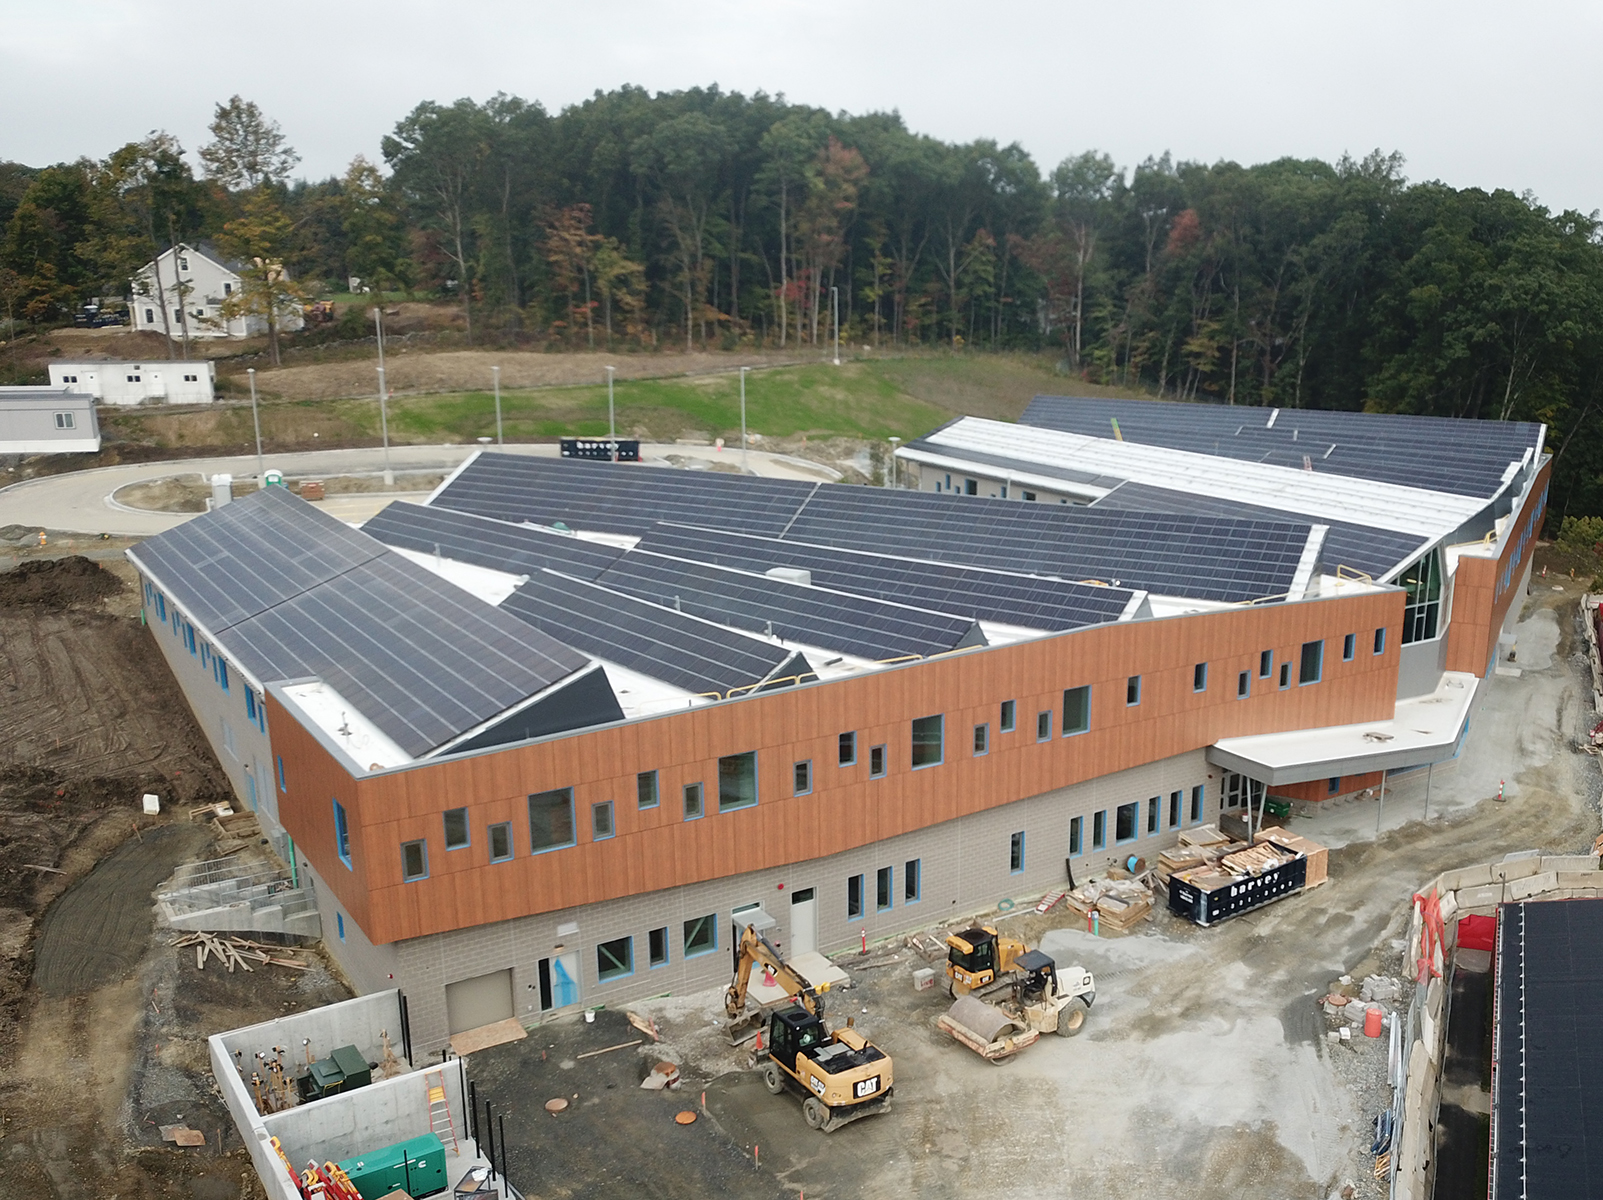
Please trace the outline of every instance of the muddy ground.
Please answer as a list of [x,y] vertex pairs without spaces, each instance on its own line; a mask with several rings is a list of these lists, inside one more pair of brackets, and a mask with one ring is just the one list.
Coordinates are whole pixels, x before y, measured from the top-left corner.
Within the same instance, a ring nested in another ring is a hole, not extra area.
[[[188,808],[231,796],[225,779],[140,618],[132,570],[118,560],[99,565],[81,557],[49,558],[53,547],[23,550],[23,564],[0,574],[0,834],[0,1196],[65,1197],[83,1195],[221,1200],[256,1194],[241,1148],[218,1135],[227,1125],[209,1079],[203,1039],[212,1032],[341,998],[348,993],[326,970],[229,975],[214,968],[199,974],[154,928],[150,892],[180,862],[209,856],[211,836],[188,820]],[[208,1148],[180,1152],[161,1144],[156,1126],[181,1121],[207,1132]],[[146,791],[160,796],[164,811],[157,819],[141,815],[139,800]]]
[[[797,1097],[772,1097],[721,1038],[719,991],[636,1004],[659,1020],[665,1043],[583,1060],[576,1055],[636,1037],[615,1013],[536,1028],[528,1040],[474,1055],[469,1072],[507,1112],[510,1177],[528,1195],[903,1197],[1094,1197],[1112,1200],[1328,1200],[1350,1182],[1359,1198],[1384,1195],[1373,1176],[1372,1121],[1390,1102],[1384,1040],[1332,1044],[1318,1000],[1341,975],[1400,978],[1410,894],[1442,869],[1494,860],[1513,850],[1585,853],[1599,830],[1597,761],[1575,750],[1592,714],[1577,621],[1579,585],[1538,580],[1518,628],[1521,677],[1494,677],[1478,701],[1468,745],[1456,765],[1433,772],[1428,821],[1422,774],[1389,783],[1381,835],[1377,800],[1354,800],[1290,822],[1296,831],[1331,846],[1329,884],[1206,930],[1159,911],[1126,937],[1093,937],[1065,915],[998,917],[1000,927],[1096,973],[1099,994],[1085,1033],[1073,1040],[1051,1037],[1002,1066],[986,1063],[933,1028],[945,998],[912,989],[912,971],[925,961],[898,943],[837,960],[854,975],[854,987],[828,997],[834,1020],[849,1016],[896,1061],[894,1109],[823,1136],[805,1129]],[[637,1083],[659,1058],[681,1063],[686,1078],[677,1097],[640,1091]],[[563,1117],[548,1117],[540,1105],[559,1095],[574,1105]],[[681,1107],[703,1113],[689,1132],[671,1123]]]

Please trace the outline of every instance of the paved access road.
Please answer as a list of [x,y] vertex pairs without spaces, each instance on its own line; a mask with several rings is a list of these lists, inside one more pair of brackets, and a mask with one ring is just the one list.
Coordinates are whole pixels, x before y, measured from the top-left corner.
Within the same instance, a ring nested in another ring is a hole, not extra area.
[[[249,455],[130,464],[36,478],[0,489],[0,526],[15,524],[62,531],[134,537],[149,537],[182,523],[195,514],[152,512],[128,508],[112,501],[113,494],[128,484],[180,475],[228,473],[238,479],[257,478],[257,457]],[[386,453],[378,447],[267,455],[264,465],[291,477],[382,473],[386,463]],[[433,446],[395,446],[388,451],[388,464],[396,471],[451,470],[482,446],[458,444]],[[758,476],[816,481],[838,478],[829,467],[788,456],[752,450],[747,455],[749,470]],[[667,455],[739,465],[742,453],[737,449],[718,450],[711,446],[643,444],[641,457],[651,465],[668,466]],[[320,505],[344,520],[361,521],[401,493],[367,493],[332,497]],[[560,449],[555,443],[506,445],[501,452],[557,458]]]

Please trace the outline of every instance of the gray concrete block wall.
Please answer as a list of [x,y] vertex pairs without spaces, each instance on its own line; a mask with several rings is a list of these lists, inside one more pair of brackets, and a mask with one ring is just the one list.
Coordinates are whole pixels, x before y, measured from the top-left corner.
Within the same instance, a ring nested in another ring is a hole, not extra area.
[[[298,856],[298,869],[303,885],[310,884],[310,890],[316,899],[325,950],[337,961],[358,993],[365,994],[402,986],[397,947],[393,945],[376,945],[371,942],[349,912],[342,907],[334,893],[303,856]],[[414,1002],[409,994],[408,1005]]]
[[[810,886],[816,891],[818,949],[827,954],[899,933],[1012,903],[1026,907],[1048,889],[1065,884],[1071,818],[1084,818],[1086,852],[1073,860],[1078,883],[1135,853],[1150,860],[1176,840],[1179,830],[1167,828],[1167,796],[1182,791],[1182,829],[1199,823],[1189,820],[1190,789],[1200,783],[1207,788],[1202,822],[1218,819],[1218,793],[1201,750],[1010,804],[822,859],[397,943],[393,948],[395,980],[408,997],[415,1052],[421,1057],[437,1054],[449,1038],[445,989],[449,984],[511,967],[514,1015],[529,1026],[543,1019],[538,986],[538,960],[572,952],[578,959],[580,1006],[619,1005],[644,997],[699,990],[728,982],[733,908],[758,902],[779,924],[769,935],[784,950],[790,945],[790,893]],[[1100,809],[1108,812],[1108,837],[1112,839],[1117,805],[1140,802],[1140,836],[1126,844],[1089,851],[1091,816]],[[596,945],[622,937],[632,937],[634,971],[604,984],[597,978]],[[717,949],[688,959],[683,956],[683,923],[706,914],[717,914]],[[669,962],[660,968],[649,966],[649,929],[668,927]],[[866,912],[858,919],[847,919],[847,878],[863,874]],[[893,867],[893,905],[885,912],[875,910],[875,871]],[[921,898],[904,902],[904,869],[909,859],[921,860]],[[1015,832],[1025,833],[1025,869],[1010,871],[1010,837]],[[1163,798],[1159,832],[1146,835],[1146,804],[1153,795]],[[353,952],[352,923],[347,916],[347,943],[325,942],[343,964]],[[333,919],[325,912],[325,930],[333,930]],[[559,931],[577,924],[578,934]]]

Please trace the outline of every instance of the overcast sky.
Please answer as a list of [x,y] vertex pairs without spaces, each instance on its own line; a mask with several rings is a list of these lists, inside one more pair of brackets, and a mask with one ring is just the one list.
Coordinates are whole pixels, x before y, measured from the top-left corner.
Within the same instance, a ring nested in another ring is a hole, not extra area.
[[377,159],[379,138],[420,100],[483,99],[499,90],[540,101],[551,111],[628,82],[656,91],[712,83],[746,93],[761,89],[834,110],[899,109],[911,129],[951,141],[985,137],[1022,143],[1044,169],[1085,148],[1103,149],[1124,167],[1168,149],[1179,159],[1262,161],[1288,155],[1329,159],[1379,148],[1405,154],[1408,178],[1531,192],[1551,208],[1603,209],[1603,155],[1597,153],[1603,4],[1573,0],[1300,3],[1296,0],[957,2],[946,0],[746,0],[535,2],[408,0],[222,6],[154,0],[0,1],[0,156],[35,165],[106,153],[159,127],[175,133],[191,151],[203,141],[214,104],[238,91],[280,122],[310,178],[339,173],[357,152]]

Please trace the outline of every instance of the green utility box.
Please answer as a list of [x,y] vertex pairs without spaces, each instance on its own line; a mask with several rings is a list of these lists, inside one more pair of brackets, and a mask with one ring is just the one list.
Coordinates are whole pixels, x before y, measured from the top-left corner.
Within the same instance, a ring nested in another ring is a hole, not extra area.
[[335,1049],[328,1059],[319,1060],[310,1065],[308,1076],[304,1080],[303,1091],[307,1100],[321,1099],[326,1096],[368,1085],[371,1081],[371,1072],[367,1062],[353,1044]]
[[447,1183],[444,1146],[432,1132],[340,1162],[339,1167],[344,1170],[364,1200],[376,1200],[400,1189],[417,1200],[445,1190]]

